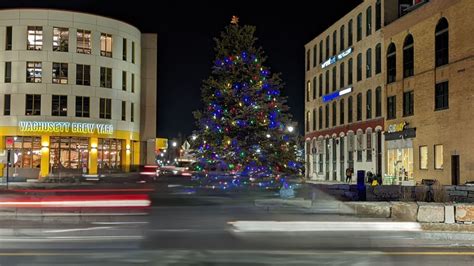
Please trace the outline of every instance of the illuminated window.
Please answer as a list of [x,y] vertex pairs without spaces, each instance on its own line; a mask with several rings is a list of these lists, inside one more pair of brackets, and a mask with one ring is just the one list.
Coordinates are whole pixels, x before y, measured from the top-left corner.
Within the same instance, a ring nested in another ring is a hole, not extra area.
[[77,53],[90,54],[91,54],[91,47],[92,49],[91,40],[91,31],[80,29],[78,29],[77,32],[77,50],[76,48]]
[[67,84],[68,82],[68,64],[66,63],[53,63],[52,76],[52,83],[59,84]]
[[435,169],[443,169],[443,145],[434,145],[435,161]]
[[27,50],[42,50],[43,44],[43,33],[42,26],[28,26],[27,31],[28,36],[27,37]]
[[68,28],[62,28],[54,27],[53,30],[53,51],[66,52],[68,52],[69,36],[69,32]]
[[41,163],[41,137],[27,137],[15,136],[14,141],[12,149],[13,153],[12,157],[16,157],[16,162],[12,165],[16,168],[39,168]]
[[42,81],[42,62],[27,62],[26,77],[26,82],[29,83],[41,83]]
[[420,146],[419,149],[420,155],[419,153],[420,163],[420,169],[425,170],[429,169],[428,168],[428,147],[426,146]]
[[100,42],[100,52],[101,56],[112,57],[112,35],[110,34],[105,33],[101,33]]

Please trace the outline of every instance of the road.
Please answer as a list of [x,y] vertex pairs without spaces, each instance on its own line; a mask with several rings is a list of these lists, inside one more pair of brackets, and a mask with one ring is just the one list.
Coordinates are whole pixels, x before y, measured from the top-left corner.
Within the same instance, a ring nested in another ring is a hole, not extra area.
[[[399,230],[391,220],[360,218],[349,215],[338,215],[323,213],[306,214],[290,210],[267,210],[253,206],[254,197],[270,197],[273,193],[227,193],[217,192],[194,194],[169,179],[165,184],[160,184],[153,196],[153,205],[148,216],[124,217],[119,221],[103,217],[84,224],[62,224],[53,222],[39,226],[27,221],[15,224],[2,224],[0,231],[0,265],[279,265],[459,265],[473,265],[474,257],[473,241],[465,240],[438,240],[436,235],[411,228]],[[384,222],[384,230],[379,230],[372,225]],[[302,224],[310,225],[311,230],[300,231]]]

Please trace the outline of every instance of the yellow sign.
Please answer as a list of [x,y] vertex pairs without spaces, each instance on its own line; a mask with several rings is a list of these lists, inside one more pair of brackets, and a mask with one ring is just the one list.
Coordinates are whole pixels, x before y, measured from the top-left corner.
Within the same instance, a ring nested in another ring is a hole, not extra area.
[[388,133],[400,132],[404,130],[408,123],[404,122],[403,122],[396,124],[392,124],[388,126]]
[[168,147],[168,139],[164,138],[156,138],[155,141],[155,150],[167,149]]
[[65,122],[54,122],[32,121],[19,121],[19,127],[20,131],[25,132],[34,132],[38,133],[42,132],[49,133],[68,133],[91,134],[95,133],[102,134],[113,134],[113,126],[108,124],[87,123]]

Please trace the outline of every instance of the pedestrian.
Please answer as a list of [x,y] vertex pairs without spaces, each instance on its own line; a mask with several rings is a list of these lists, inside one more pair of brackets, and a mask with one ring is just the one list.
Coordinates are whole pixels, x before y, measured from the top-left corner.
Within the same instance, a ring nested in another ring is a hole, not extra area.
[[353,173],[352,167],[351,169],[350,167],[346,169],[346,183],[351,183],[352,181],[352,171]]

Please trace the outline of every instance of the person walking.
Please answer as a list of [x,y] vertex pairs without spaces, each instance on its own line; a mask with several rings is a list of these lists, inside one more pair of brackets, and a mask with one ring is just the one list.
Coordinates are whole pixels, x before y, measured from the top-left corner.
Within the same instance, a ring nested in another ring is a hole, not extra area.
[[351,183],[352,181],[352,174],[353,172],[352,167],[351,169],[350,167],[346,169],[346,183]]

